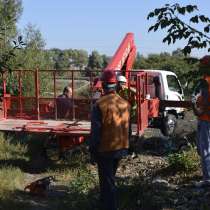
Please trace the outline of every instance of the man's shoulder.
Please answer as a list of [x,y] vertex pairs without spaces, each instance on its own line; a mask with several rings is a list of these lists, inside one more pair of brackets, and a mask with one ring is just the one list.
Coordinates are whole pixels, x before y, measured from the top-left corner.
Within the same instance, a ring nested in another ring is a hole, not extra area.
[[124,103],[128,104],[128,102],[116,93],[114,94],[108,94],[103,96],[99,99],[97,100],[96,104],[100,104],[105,102],[116,103]]
[[63,94],[62,94],[58,96],[56,97],[58,98],[65,98],[67,97]]

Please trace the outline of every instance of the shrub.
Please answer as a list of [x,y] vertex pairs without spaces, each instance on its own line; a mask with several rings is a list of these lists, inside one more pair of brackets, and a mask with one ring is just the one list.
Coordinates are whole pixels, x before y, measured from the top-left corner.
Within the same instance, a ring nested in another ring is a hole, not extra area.
[[198,153],[197,155],[197,151],[195,147],[191,146],[189,150],[180,152],[178,153],[170,154],[168,157],[168,161],[169,167],[175,170],[188,172],[197,170],[198,168],[200,163]]

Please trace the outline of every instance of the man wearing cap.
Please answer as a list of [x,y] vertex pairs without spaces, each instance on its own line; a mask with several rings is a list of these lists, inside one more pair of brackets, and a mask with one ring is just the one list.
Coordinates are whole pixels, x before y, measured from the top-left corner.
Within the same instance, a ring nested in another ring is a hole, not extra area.
[[102,83],[104,94],[101,98],[97,100],[93,108],[91,118],[91,137],[89,143],[90,151],[96,162],[98,167],[99,180],[100,186],[100,199],[103,210],[117,210],[116,186],[115,185],[115,176],[118,166],[119,160],[125,155],[127,155],[127,151],[129,147],[129,140],[128,133],[129,129],[130,111],[130,106],[128,102],[119,96],[116,92],[116,87],[117,83],[115,71],[104,70],[102,77]]
[[199,182],[197,186],[203,186],[210,185],[210,56],[205,56],[200,60],[200,64],[199,69],[203,77],[197,84],[194,90],[192,101],[193,103],[193,109],[195,114],[198,118],[197,143],[198,152],[201,158],[201,162],[203,175],[203,181]]

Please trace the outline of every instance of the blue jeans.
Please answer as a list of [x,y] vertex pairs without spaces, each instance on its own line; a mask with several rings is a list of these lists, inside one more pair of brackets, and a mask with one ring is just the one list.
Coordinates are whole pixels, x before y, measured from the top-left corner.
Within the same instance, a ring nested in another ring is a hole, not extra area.
[[203,179],[205,180],[210,179],[210,122],[206,121],[199,120],[198,123],[197,140],[197,144],[198,152],[201,158],[201,162],[203,174]]
[[99,179],[100,187],[100,199],[102,207],[103,210],[117,210],[118,204],[116,192],[115,180],[115,176],[117,169],[119,161],[119,158],[107,157],[100,156],[99,158],[98,156],[96,161],[98,166]]

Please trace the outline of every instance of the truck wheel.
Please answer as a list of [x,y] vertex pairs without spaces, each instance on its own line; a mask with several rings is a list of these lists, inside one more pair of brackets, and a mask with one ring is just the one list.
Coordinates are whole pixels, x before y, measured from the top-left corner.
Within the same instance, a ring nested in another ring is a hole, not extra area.
[[173,136],[174,134],[177,122],[177,120],[176,116],[172,114],[169,114],[164,118],[163,119],[161,127],[161,131],[164,136]]

